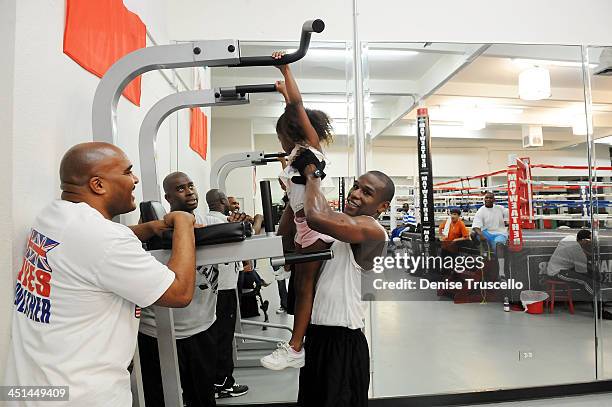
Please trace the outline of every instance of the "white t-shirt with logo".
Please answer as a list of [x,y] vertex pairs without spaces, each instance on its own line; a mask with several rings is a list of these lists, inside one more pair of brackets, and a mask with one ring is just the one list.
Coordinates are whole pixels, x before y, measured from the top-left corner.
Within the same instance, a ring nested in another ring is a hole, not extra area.
[[[219,275],[218,280],[219,281],[218,286],[218,290],[225,290],[236,289],[237,285],[238,277],[238,273],[243,269],[242,262],[229,262],[231,263],[218,264]],[[220,212],[214,211],[210,211],[207,217],[212,217],[216,218],[222,222],[220,223],[228,223],[227,217],[228,216]]]
[[478,227],[483,231],[487,231],[491,233],[502,234],[507,236],[508,234],[504,221],[504,219],[508,219],[508,209],[499,205],[495,204],[490,209],[483,205],[479,208],[474,217],[472,225],[472,228]]
[[[186,308],[177,308],[173,310],[173,315],[175,335],[176,339],[185,339],[208,329],[215,322],[216,316],[216,307],[218,284],[218,276],[219,272],[217,266],[212,266],[208,265],[196,267],[196,285],[191,303]],[[143,308],[139,331],[144,334],[152,337],[157,338],[157,331],[154,311],[152,307]],[[203,219],[199,214],[195,213],[196,222],[198,224],[210,225],[224,223],[218,218],[208,215]]]
[[[54,406],[64,405],[93,407],[100,406],[131,406],[132,400],[128,368],[135,350],[141,306],[146,307],[157,301],[174,281],[174,273],[143,250],[141,243],[128,227],[106,219],[96,210],[84,203],[74,203],[58,200],[44,208],[34,222],[15,286],[15,296],[12,326],[12,344],[9,353],[5,379],[5,385],[33,386],[69,386],[70,401],[66,403],[53,402]],[[48,402],[19,402],[20,406],[47,406]]]

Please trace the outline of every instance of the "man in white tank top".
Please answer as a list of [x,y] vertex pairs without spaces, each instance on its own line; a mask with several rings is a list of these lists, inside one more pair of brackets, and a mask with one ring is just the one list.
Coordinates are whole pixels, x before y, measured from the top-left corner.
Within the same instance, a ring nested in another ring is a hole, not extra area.
[[374,257],[382,255],[387,238],[386,232],[375,218],[387,210],[395,190],[392,180],[382,172],[371,171],[358,178],[349,192],[343,213],[333,211],[321,190],[321,183],[316,166],[310,163],[302,173],[307,179],[304,204],[305,216],[310,228],[336,239],[331,246],[335,256],[323,265],[316,287],[311,319],[305,342],[306,356],[305,365],[300,371],[298,405],[303,406],[365,407],[368,403],[369,373],[369,352],[367,342],[363,333],[365,314],[364,306],[361,300],[361,275],[372,268]]

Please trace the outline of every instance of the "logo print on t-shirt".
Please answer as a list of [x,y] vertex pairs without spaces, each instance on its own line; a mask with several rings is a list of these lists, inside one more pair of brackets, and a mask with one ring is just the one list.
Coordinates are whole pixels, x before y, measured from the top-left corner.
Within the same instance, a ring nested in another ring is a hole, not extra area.
[[15,301],[16,311],[22,313],[29,318],[37,322],[49,323],[51,315],[51,301],[50,299],[52,271],[47,258],[47,253],[59,245],[59,243],[32,229],[27,245],[25,254],[22,265],[17,277],[17,281],[15,291]]
[[219,273],[218,269],[214,266],[197,266],[196,271],[202,275],[205,282],[205,284],[200,284],[200,289],[205,289],[210,288],[213,293],[217,293],[218,287],[218,277]]

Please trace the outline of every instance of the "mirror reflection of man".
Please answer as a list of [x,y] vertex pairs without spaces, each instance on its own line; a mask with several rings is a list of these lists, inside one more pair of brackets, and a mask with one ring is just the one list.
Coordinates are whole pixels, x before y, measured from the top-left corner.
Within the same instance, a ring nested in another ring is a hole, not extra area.
[[[267,282],[258,274],[255,268],[255,262],[252,260],[243,261],[243,273],[252,273],[249,277],[249,281],[254,281],[259,286],[267,287],[271,284]],[[252,223],[253,229],[253,234],[257,235],[261,232],[263,221],[263,215],[257,214],[252,217],[248,216],[245,218]],[[227,198],[229,205],[230,216],[237,216],[234,214],[240,214],[240,203],[236,197],[228,196]],[[239,288],[242,287],[242,282],[240,278],[245,276],[239,276]]]
[[[590,230],[582,229],[577,234],[564,237],[559,243],[547,264],[545,272],[542,281],[553,279],[560,280],[568,283],[572,287],[580,289],[587,301],[592,302],[594,292],[593,288],[594,284],[593,268],[589,260],[592,254],[592,243],[591,239],[592,235]],[[612,319],[612,313],[605,310],[600,310],[600,316],[605,319]]]
[[469,240],[469,233],[461,217],[461,210],[457,208],[452,208],[450,211],[450,216],[439,226],[439,232],[441,236],[442,248],[443,252],[457,253],[459,243],[464,241]]
[[489,246],[494,252],[498,261],[499,269],[499,276],[501,280],[505,280],[505,269],[504,258],[505,248],[507,244],[508,234],[504,219],[508,219],[508,209],[499,205],[495,204],[495,195],[491,192],[487,192],[484,197],[484,205],[479,208],[474,217],[472,225],[472,236],[476,238],[481,242],[487,242]]
[[240,203],[236,198],[232,196],[229,196],[227,197],[230,208],[230,212],[235,213],[239,213],[240,211]]
[[[217,337],[217,351],[215,369],[215,390],[217,398],[223,398],[241,396],[248,392],[248,386],[236,383],[233,373],[234,368],[233,359],[233,343],[237,309],[238,305],[236,291],[238,284],[238,275],[243,266],[239,261],[219,265],[219,280],[217,296],[216,315],[217,317],[214,326]],[[211,189],[206,194],[206,200],[209,210],[209,216],[216,218],[223,223],[243,221],[254,221],[249,216],[243,213],[231,213],[229,202],[224,192],[218,189]]]

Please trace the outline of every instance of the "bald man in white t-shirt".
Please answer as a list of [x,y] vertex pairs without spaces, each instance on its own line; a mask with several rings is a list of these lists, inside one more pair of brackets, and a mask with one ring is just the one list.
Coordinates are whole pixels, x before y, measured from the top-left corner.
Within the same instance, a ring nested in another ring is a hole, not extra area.
[[[51,403],[55,406],[100,406],[127,407],[132,405],[128,367],[135,351],[141,306],[146,307],[153,304],[170,307],[186,307],[192,299],[195,282],[194,216],[184,212],[173,212],[160,221],[150,222],[129,228],[112,220],[115,216],[133,211],[136,207],[132,193],[139,180],[132,171],[132,164],[121,149],[109,143],[83,143],[70,148],[62,159],[60,169],[62,197],[48,205],[39,213],[30,230],[24,258],[16,280],[11,340],[5,380],[7,386],[68,386],[69,401]],[[142,243],[170,226],[174,228],[172,255],[167,265],[161,264],[142,248]],[[21,400],[9,405],[46,406],[46,402]]]

